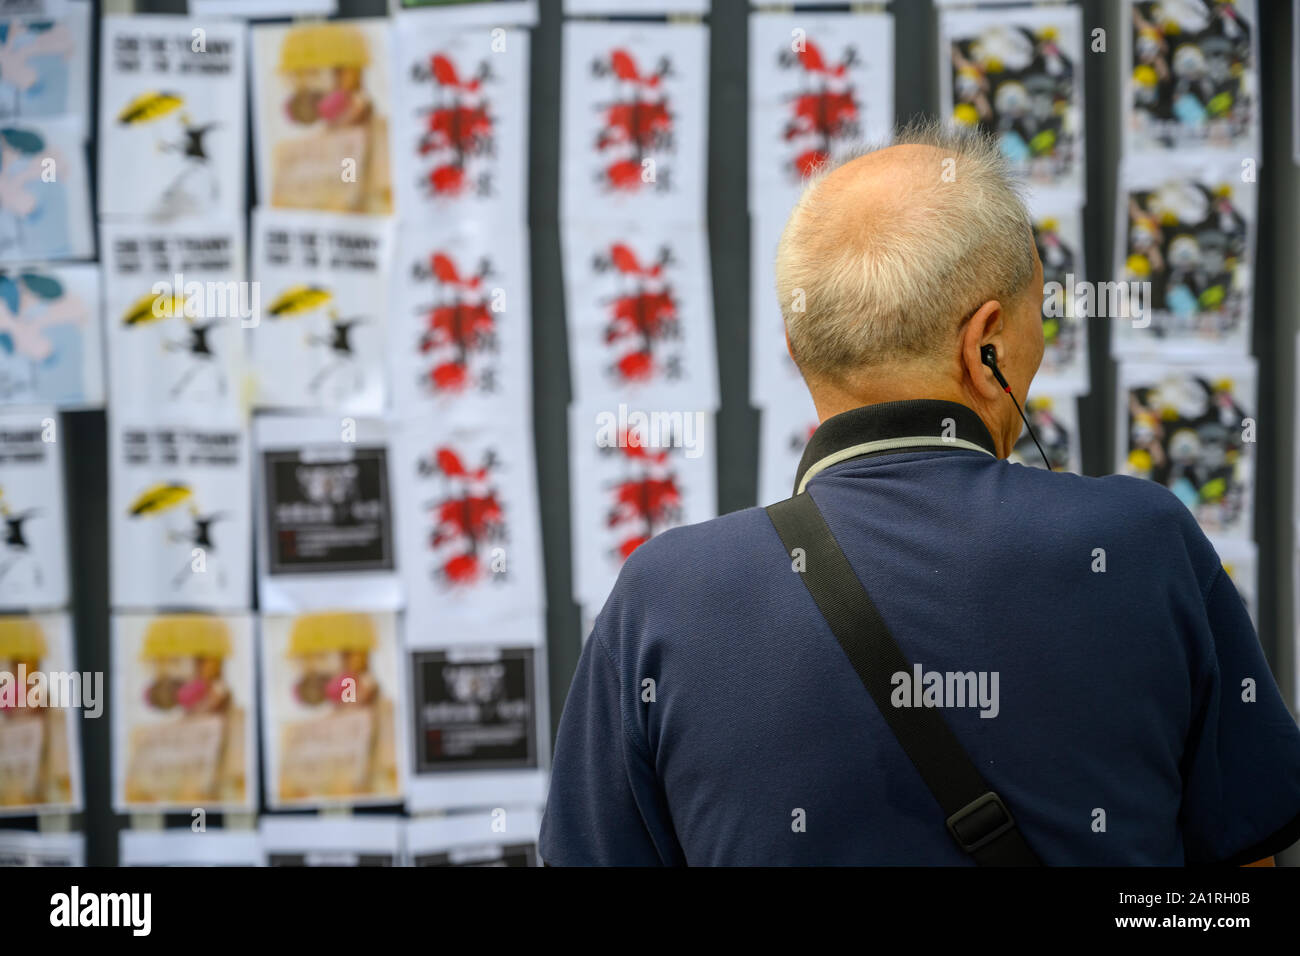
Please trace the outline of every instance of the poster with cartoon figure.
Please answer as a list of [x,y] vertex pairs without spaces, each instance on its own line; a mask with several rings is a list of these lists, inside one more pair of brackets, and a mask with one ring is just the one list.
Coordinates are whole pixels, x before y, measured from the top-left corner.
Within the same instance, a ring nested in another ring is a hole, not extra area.
[[709,409],[718,407],[718,384],[707,234],[701,226],[655,220],[590,222],[573,220],[562,227],[568,338],[574,402],[611,396],[662,407]]
[[779,219],[783,225],[808,176],[829,158],[858,145],[887,139],[893,128],[894,72],[894,25],[892,16],[884,13],[755,13],[750,15],[749,180],[751,214]]
[[399,609],[403,602],[401,581],[397,573],[388,426],[383,420],[342,417],[258,416],[254,424],[258,453],[257,484],[259,503],[259,608],[265,612],[284,613],[318,609]]
[[403,17],[397,35],[396,112],[401,121],[395,129],[394,144],[397,207],[403,219],[434,222],[450,217],[462,222],[466,217],[516,224],[526,221],[528,122],[529,33],[525,30],[451,29],[420,16]]
[[253,94],[258,195],[260,204],[272,207],[387,215],[394,211],[390,154],[392,63],[390,22],[382,17],[253,26]]
[[401,421],[394,441],[399,562],[406,591],[405,638],[406,646],[442,646],[482,639],[509,624],[517,638],[539,644],[544,639],[543,612],[545,603],[538,503],[531,427],[516,417],[493,421],[472,417],[423,417]]
[[700,411],[665,411],[599,402],[584,406],[574,403],[569,410],[570,479],[575,601],[598,610],[602,606],[624,563],[636,548],[667,528],[696,523],[716,516],[716,457],[712,414]]
[[758,503],[763,506],[786,499],[794,493],[794,482],[804,450],[819,424],[818,416],[810,395],[805,392],[801,399],[793,396],[760,407]]
[[489,644],[438,649],[415,649],[405,655],[412,702],[410,710],[412,756],[407,787],[408,804],[414,813],[474,806],[504,807],[513,804],[536,804],[544,800],[549,737],[544,646],[528,646],[499,639]]
[[1082,11],[1076,6],[1057,6],[1053,8],[942,12],[940,19],[940,115],[960,128],[978,129],[996,137],[1001,152],[1019,175],[1029,182],[1068,190],[1081,205],[1084,187]]
[[146,422],[114,416],[110,424],[110,597],[114,609],[177,607],[217,610],[250,608],[252,539],[250,473],[246,431],[241,423],[222,425]]
[[529,262],[526,230],[516,224],[504,229],[499,223],[456,220],[432,223],[409,223],[398,230],[393,309],[389,331],[392,404],[399,415],[479,414],[486,419],[527,418],[532,405],[532,366]]
[[87,408],[101,405],[104,399],[103,370],[104,355],[100,319],[100,273],[97,265],[33,265],[0,266],[0,405],[53,404],[62,408]]
[[1190,149],[1219,150],[1236,158],[1258,156],[1259,128],[1258,20],[1256,0],[1125,0],[1124,63],[1124,153],[1184,151]]
[[0,683],[8,687],[0,696],[0,816],[74,812],[82,809],[81,762],[78,730],[82,714],[94,715],[103,705],[102,682],[97,689],[92,676],[75,670],[71,618],[66,612],[26,616],[0,615]]
[[172,225],[137,223],[100,224],[100,239],[104,278],[104,320],[108,342],[110,404],[113,410],[141,420],[164,410],[168,418],[204,423],[240,421],[242,382],[245,367],[243,329],[252,323],[260,305],[259,288],[245,280],[243,221],[233,221],[224,226],[216,223]]
[[0,261],[7,262],[92,258],[95,247],[89,195],[89,175],[85,155],[85,117],[67,117],[54,120],[20,120],[0,121]]
[[1209,165],[1194,159],[1130,160],[1123,165],[1118,197],[1115,275],[1122,280],[1121,306],[1128,302],[1130,315],[1108,313],[1113,320],[1112,352],[1117,355],[1195,356],[1210,353],[1246,355],[1250,352],[1257,192],[1256,183],[1243,181],[1236,163]]
[[161,615],[113,615],[113,710],[114,808],[119,812],[217,810],[254,810],[257,805],[257,767],[253,621],[250,615],[165,614]]
[[247,27],[236,22],[179,17],[125,15],[102,18],[99,101],[99,213],[101,217],[162,222],[240,218],[245,211],[246,123],[245,70]]
[[344,805],[400,804],[406,759],[404,688],[400,682],[395,614],[329,611],[292,616],[263,616],[261,632],[263,718],[267,804],[274,808]]
[[69,598],[61,428],[59,414],[52,406],[16,409],[0,407],[0,533],[0,611],[64,607]]
[[391,283],[392,225],[386,218],[256,209],[253,218],[253,277],[260,291],[261,311],[250,336],[259,407],[318,411],[327,410],[366,415],[379,414],[385,409],[389,287]]
[[569,22],[564,24],[561,166],[561,216],[571,219],[590,218],[597,209],[601,216],[641,222],[652,220],[703,221],[705,213],[706,145],[708,86],[708,28],[697,24]]
[[89,67],[91,60],[91,22],[94,5],[88,0],[68,2],[53,18],[48,13],[0,18],[0,120],[64,116],[85,117],[87,110]]
[[1034,381],[1036,391],[1059,394],[1086,394],[1090,387],[1090,378],[1087,337],[1090,304],[1083,291],[1088,288],[1084,260],[1083,210],[1072,202],[1042,201],[1033,193],[1029,204],[1034,241],[1043,270],[1044,295],[1042,315],[1045,353]]
[[[1023,410],[1053,471],[1067,471],[1082,474],[1082,466],[1077,397],[1073,394],[1053,394],[1039,387],[1036,380]],[[1041,469],[1046,467],[1043,457],[1029,432],[1024,429],[1008,457],[1009,461]]]
[[1190,509],[1207,535],[1245,539],[1252,538],[1256,431],[1256,365],[1254,359],[1226,357],[1174,364],[1120,363],[1117,394],[1116,471],[1163,483]]

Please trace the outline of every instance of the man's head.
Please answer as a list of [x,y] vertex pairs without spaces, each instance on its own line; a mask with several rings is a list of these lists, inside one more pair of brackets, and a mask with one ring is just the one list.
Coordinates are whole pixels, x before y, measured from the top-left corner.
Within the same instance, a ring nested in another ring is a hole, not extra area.
[[981,347],[993,344],[999,366],[1021,404],[1042,359],[1044,345],[1041,318],[1043,280],[1029,219],[1015,181],[991,138],[927,124],[906,127],[889,147],[859,150],[820,169],[795,206],[781,238],[776,261],[776,280],[791,355],[803,374],[822,419],[864,404],[912,398],[948,399],[972,407],[989,428],[1002,456],[1010,451],[1021,431],[1020,419],[989,368],[981,361]]

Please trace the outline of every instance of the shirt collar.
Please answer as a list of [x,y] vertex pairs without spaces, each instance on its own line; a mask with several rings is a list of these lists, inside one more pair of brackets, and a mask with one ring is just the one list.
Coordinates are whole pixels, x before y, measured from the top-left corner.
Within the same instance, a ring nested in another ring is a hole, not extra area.
[[921,399],[886,402],[864,406],[835,415],[821,423],[807,444],[798,467],[795,484],[795,494],[801,493],[812,478],[825,469],[853,458],[880,453],[930,449],[961,449],[980,452],[996,458],[996,446],[986,426],[973,410],[961,404],[944,400]]

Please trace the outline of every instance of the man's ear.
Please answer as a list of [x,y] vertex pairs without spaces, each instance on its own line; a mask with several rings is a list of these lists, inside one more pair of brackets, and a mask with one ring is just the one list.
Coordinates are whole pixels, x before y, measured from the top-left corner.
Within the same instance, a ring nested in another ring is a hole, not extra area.
[[984,346],[991,345],[995,348],[999,367],[1005,376],[1004,362],[1003,335],[1004,320],[1002,305],[996,300],[989,300],[977,309],[963,328],[961,338],[961,361],[976,393],[989,400],[997,400],[1003,391],[992,371],[983,361],[981,350]]

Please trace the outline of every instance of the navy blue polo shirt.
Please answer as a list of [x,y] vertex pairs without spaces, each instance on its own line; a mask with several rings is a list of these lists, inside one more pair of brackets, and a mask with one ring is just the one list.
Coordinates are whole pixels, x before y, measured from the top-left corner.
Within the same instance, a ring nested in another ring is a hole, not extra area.
[[[1300,839],[1300,733],[1273,680],[1243,602],[1189,511],[1163,486],[1121,475],[1095,479],[999,461],[989,433],[973,410],[929,399],[868,406],[830,418],[814,433],[796,479],[811,495],[905,655],[925,672],[985,674],[985,698],[936,698],[944,718],[985,778],[1009,805],[1025,838],[1046,864],[1120,865],[1251,862]],[[586,642],[561,720],[539,853],[551,865],[973,864],[946,832],[944,814],[893,736],[807,591],[764,509],[753,508],[663,533],[632,554]]]

